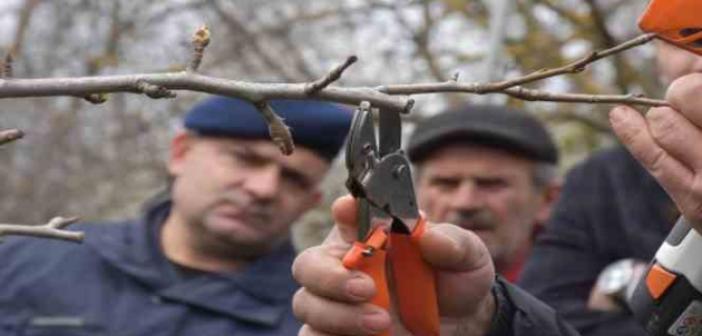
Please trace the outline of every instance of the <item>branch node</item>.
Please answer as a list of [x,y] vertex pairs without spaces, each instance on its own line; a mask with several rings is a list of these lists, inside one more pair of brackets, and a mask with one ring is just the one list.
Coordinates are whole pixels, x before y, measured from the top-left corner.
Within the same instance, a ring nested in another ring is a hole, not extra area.
[[413,98],[409,98],[407,101],[405,106],[404,107],[402,112],[406,114],[410,113],[411,109],[413,108],[415,104],[415,100]]
[[193,51],[193,55],[190,63],[188,67],[188,71],[197,71],[202,61],[204,54],[205,48],[209,45],[210,41],[210,33],[209,29],[205,24],[197,29],[192,38]]
[[389,90],[388,86],[386,85],[379,85],[381,86],[376,86],[374,89],[379,92],[381,93],[388,94]]
[[293,142],[289,127],[285,124],[283,119],[277,115],[268,102],[264,100],[253,104],[255,105],[261,113],[269,127],[269,133],[273,141],[284,155],[289,155],[293,153],[294,149],[294,142]]
[[325,76],[307,85],[304,92],[308,95],[312,95],[322,90],[328,86],[335,81],[339,79],[345,70],[358,60],[358,56],[353,55],[349,56],[343,64],[339,65],[333,69]]
[[3,145],[10,142],[17,140],[21,138],[25,135],[21,130],[15,129],[10,129],[8,130],[1,130],[0,133],[0,145]]
[[138,80],[136,85],[136,89],[149,97],[154,99],[167,98],[173,98],[177,95],[172,91],[164,87],[149,83],[142,80]]
[[82,98],[93,104],[101,104],[106,102],[107,100],[108,95],[105,93],[92,93],[85,96]]

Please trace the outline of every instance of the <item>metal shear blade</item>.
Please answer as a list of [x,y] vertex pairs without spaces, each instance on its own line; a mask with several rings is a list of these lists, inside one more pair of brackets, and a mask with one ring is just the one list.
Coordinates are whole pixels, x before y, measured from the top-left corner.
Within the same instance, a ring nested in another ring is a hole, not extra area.
[[393,232],[410,233],[419,217],[412,180],[409,161],[400,148],[402,132],[399,113],[392,111],[380,112],[378,117],[379,123],[378,133],[379,143],[376,138],[376,129],[371,108],[365,101],[357,110],[353,120],[346,155],[346,163],[349,173],[347,184],[348,190],[359,200],[359,220],[359,238],[363,239],[370,229],[372,220],[379,217],[391,217],[393,221],[392,228]]

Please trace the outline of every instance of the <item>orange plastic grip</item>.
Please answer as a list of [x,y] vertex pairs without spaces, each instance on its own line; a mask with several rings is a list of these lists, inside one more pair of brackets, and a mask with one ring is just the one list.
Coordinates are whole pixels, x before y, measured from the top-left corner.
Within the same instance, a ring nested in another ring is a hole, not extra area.
[[[381,227],[375,227],[366,242],[356,242],[343,258],[343,265],[348,269],[359,270],[369,275],[373,280],[376,286],[377,292],[370,302],[389,311],[390,307],[390,299],[387,285],[386,268],[386,256],[385,245],[388,237]],[[390,336],[389,330],[378,335],[379,336]],[[370,253],[366,252],[373,251]]]
[[[655,33],[661,38],[676,45],[702,55],[702,29],[702,10],[702,1],[698,0],[653,0],[649,4],[646,10],[639,20],[639,26],[643,31]],[[689,30],[688,34],[684,35],[681,33],[685,30]]]
[[414,230],[411,235],[391,233],[390,240],[389,257],[391,263],[397,303],[403,324],[413,335],[432,336],[439,336],[440,326],[438,304],[436,293],[435,276],[433,269],[424,261],[419,248],[419,239],[426,229],[426,224],[424,218],[420,218]]

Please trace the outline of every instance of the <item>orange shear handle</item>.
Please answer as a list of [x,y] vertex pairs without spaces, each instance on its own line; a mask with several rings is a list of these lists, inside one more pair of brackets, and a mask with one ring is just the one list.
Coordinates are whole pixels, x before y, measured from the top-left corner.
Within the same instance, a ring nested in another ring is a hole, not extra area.
[[[387,310],[390,310],[390,296],[387,284],[386,265],[386,258],[389,258],[395,287],[396,301],[402,323],[413,335],[430,336],[439,336],[440,326],[434,271],[423,259],[419,246],[419,239],[426,229],[426,222],[422,216],[411,235],[395,233],[391,233],[389,241],[387,235],[380,227],[376,227],[365,242],[356,242],[343,259],[343,263],[346,268],[363,271],[371,277],[376,285],[377,291],[376,295],[370,302]],[[390,336],[389,330],[377,336]]]
[[[639,26],[643,31],[648,32],[656,33],[658,37],[676,45],[702,55],[702,45],[699,45],[697,41],[702,41],[702,7],[702,1],[698,0],[654,0],[649,3],[648,7],[639,20]],[[680,32],[686,29],[692,29],[685,36]]]
[[403,324],[413,335],[432,336],[439,336],[440,326],[435,280],[435,273],[422,257],[418,241],[426,229],[426,221],[421,216],[411,235],[391,233],[389,255],[393,276],[397,303]]
[[[388,237],[384,230],[379,227],[374,228],[366,242],[356,242],[343,258],[343,264],[347,269],[358,270],[368,274],[373,280],[376,286],[377,293],[370,302],[388,311],[390,308],[390,298],[387,284],[386,267],[386,254],[385,247]],[[389,330],[378,335],[379,336],[390,336]]]

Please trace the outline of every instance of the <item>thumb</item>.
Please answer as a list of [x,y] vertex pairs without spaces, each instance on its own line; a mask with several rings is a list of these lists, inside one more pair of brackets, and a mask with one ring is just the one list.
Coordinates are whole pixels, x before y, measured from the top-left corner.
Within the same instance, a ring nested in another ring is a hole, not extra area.
[[480,238],[472,232],[451,224],[432,225],[424,234],[419,242],[424,258],[436,270],[437,292],[440,309],[442,316],[463,316],[476,310],[490,293],[494,280],[495,273],[493,263],[487,248]]
[[430,227],[421,238],[420,244],[425,260],[431,264],[437,269],[444,271],[457,272],[465,272],[481,268],[492,262],[486,247],[479,237],[472,232],[452,224],[438,224]]

